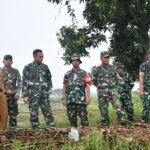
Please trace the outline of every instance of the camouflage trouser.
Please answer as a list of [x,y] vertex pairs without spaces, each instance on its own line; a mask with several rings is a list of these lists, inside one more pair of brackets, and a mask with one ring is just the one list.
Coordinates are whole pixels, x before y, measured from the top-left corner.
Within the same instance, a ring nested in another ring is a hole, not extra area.
[[77,116],[78,114],[81,120],[81,123],[82,127],[87,126],[89,126],[87,114],[88,114],[87,111],[87,106],[85,104],[81,104],[69,103],[71,104],[67,104],[67,113],[69,121],[70,121],[71,127],[77,127]]
[[145,122],[146,123],[150,122],[149,121],[149,117],[150,107],[150,86],[148,91],[148,89],[144,90],[144,98],[142,104],[143,104],[143,108],[141,118],[141,120]]
[[30,117],[30,121],[33,129],[39,129],[40,127],[38,115],[39,113],[39,107],[40,107],[45,119],[46,125],[47,126],[52,126],[50,125],[54,124],[54,119],[52,113],[50,102],[49,97],[44,95],[40,96],[33,97],[32,95],[32,98],[29,98],[29,105]]
[[125,94],[120,97],[120,102],[121,100],[123,110],[127,113],[127,116],[129,121],[133,121],[134,119],[134,112],[132,98],[130,94],[129,92],[129,94]]
[[102,122],[101,120],[103,126],[108,126],[109,124],[109,119],[108,112],[109,102],[111,102],[117,114],[119,122],[122,124],[125,124],[126,122],[126,116],[122,109],[120,101],[120,98],[118,93],[116,89],[112,89],[108,91],[104,90],[98,90],[99,105],[100,113],[101,111],[102,120]]
[[15,101],[14,95],[9,96],[11,95],[7,96],[8,111],[9,119],[9,126],[12,127],[16,127],[17,126],[17,122],[18,108],[18,104],[16,99]]

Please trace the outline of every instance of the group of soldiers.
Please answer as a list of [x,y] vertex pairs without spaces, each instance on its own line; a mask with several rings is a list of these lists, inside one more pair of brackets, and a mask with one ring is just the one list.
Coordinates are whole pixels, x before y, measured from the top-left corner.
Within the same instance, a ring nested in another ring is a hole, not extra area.
[[[97,90],[99,110],[100,110],[102,119],[100,124],[104,127],[108,127],[110,122],[108,112],[109,102],[111,102],[116,112],[118,120],[121,124],[125,126],[128,121],[134,122],[134,115],[133,104],[132,100],[131,91],[134,85],[133,79],[128,73],[124,71],[124,66],[118,62],[115,66],[109,64],[110,59],[110,55],[108,51],[103,51],[100,56],[101,64],[97,66],[92,67],[90,74],[79,67],[82,62],[80,58],[77,54],[73,55],[70,60],[70,64],[72,64],[72,69],[65,73],[63,82],[62,99],[62,103],[66,108],[69,121],[72,128],[77,128],[77,116],[79,115],[81,122],[82,127],[86,127],[89,126],[87,107],[90,103],[90,85],[92,84],[96,86]],[[9,122],[9,127],[14,129],[17,125],[18,105],[17,101],[20,95],[21,90],[21,96],[25,104],[29,104],[30,119],[31,125],[33,129],[39,129],[40,125],[38,115],[39,107],[40,107],[44,116],[47,127],[51,127],[55,126],[54,119],[50,103],[49,97],[52,92],[53,85],[52,84],[52,78],[50,70],[46,64],[42,63],[43,59],[43,53],[41,49],[37,49],[33,51],[33,62],[29,64],[24,67],[23,71],[22,82],[20,74],[18,70],[12,67],[13,59],[11,55],[5,55],[3,60],[4,66],[0,71],[0,102],[2,102],[1,98],[7,103],[7,107],[5,110],[5,114],[7,114],[7,110],[8,108]],[[141,121],[147,124],[149,120],[150,102],[150,50],[147,53],[147,61],[143,63],[140,67],[139,74],[140,90],[139,94],[143,101],[143,110],[142,114]],[[4,123],[3,118],[2,112],[0,112],[0,124],[4,124],[5,124],[3,129],[6,128],[6,123]],[[8,101],[4,100],[6,95],[6,100]],[[0,103],[1,107],[3,107],[1,103]]]

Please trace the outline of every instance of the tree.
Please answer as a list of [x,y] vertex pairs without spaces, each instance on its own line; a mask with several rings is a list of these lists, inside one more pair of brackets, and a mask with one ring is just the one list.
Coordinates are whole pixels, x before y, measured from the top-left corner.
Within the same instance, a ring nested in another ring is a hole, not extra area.
[[[109,52],[110,51],[112,56],[114,56],[114,61],[118,61],[125,65],[127,71],[131,73],[137,79],[139,65],[143,62],[145,58],[145,54],[149,47],[149,41],[148,32],[150,28],[150,1],[148,0],[107,0],[75,0],[81,3],[85,3],[85,8],[83,11],[83,16],[86,20],[88,24],[87,26],[79,29],[74,24],[73,26],[74,35],[80,35],[80,31],[83,36],[80,36],[79,41],[85,41],[83,42],[79,42],[77,48],[73,49],[72,46],[70,50],[66,48],[64,44],[66,38],[63,38],[63,35],[68,36],[68,34],[66,34],[67,28],[69,29],[73,27],[66,27],[65,26],[65,30],[60,30],[60,33],[58,37],[59,41],[61,45],[65,50],[64,56],[70,55],[77,51],[83,56],[89,55],[87,48],[94,47],[98,46],[101,41],[105,41],[105,32],[108,31],[112,32],[111,41]],[[71,0],[64,0],[66,5],[68,9],[68,13],[70,14],[72,18],[76,18],[75,17],[74,11],[70,4]],[[50,2],[59,4],[62,3],[62,0],[47,0]],[[71,43],[71,40],[74,44],[74,40],[68,38]]]
[[71,26],[67,27],[63,26],[60,30],[60,31],[61,32],[57,33],[59,44],[60,42],[61,46],[65,51],[62,58],[65,62],[67,64],[68,64],[71,56],[75,53],[83,57],[84,56],[89,56],[89,51],[88,53],[87,48],[94,47],[98,46],[97,45],[97,41],[104,41],[105,39],[106,38],[102,35],[99,35],[97,36],[93,34],[93,38],[89,37],[87,32],[88,32],[87,28],[78,28],[75,26]]

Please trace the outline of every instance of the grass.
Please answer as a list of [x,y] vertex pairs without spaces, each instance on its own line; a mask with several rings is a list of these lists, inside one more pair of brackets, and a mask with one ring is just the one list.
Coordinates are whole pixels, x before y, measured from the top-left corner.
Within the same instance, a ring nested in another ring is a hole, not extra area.
[[100,133],[93,131],[93,133],[89,136],[85,138],[85,139],[78,143],[74,142],[69,142],[63,145],[60,149],[63,150],[148,150],[148,146],[142,145],[137,141],[135,140],[130,141],[124,138],[117,136],[116,137],[112,139],[112,137],[108,135],[105,136],[101,133]]
[[[94,131],[91,135],[86,137],[80,141],[79,142],[75,142],[69,141],[65,144],[61,145],[58,146],[60,147],[56,149],[65,150],[111,150],[148,150],[149,145],[141,145],[138,141],[134,140],[130,141],[124,138],[116,136],[113,140],[110,140],[110,137],[106,136],[106,137],[98,132]],[[57,98],[57,103],[54,98],[52,101],[53,116],[54,115],[56,126],[61,128],[66,127],[70,127],[66,112],[66,108],[61,105],[59,98]],[[88,106],[88,113],[89,123],[91,127],[96,127],[100,125],[101,116],[98,107],[97,97],[93,97],[92,99],[92,103]],[[31,128],[29,118],[28,108],[25,104],[19,103],[19,111],[22,112],[28,112],[26,113],[20,113],[18,116],[18,127],[21,128]],[[142,102],[139,98],[138,93],[134,92],[135,93],[132,93],[134,105],[134,109],[135,121],[139,123],[140,119],[142,108]],[[117,120],[116,114],[110,103],[109,110],[110,122],[110,126],[115,126],[116,128],[119,124]],[[22,148],[18,141],[15,141],[13,145],[13,149],[15,150],[19,150]],[[45,127],[45,122],[42,114],[40,113],[39,117],[42,129],[43,128]],[[56,148],[54,144],[49,141],[47,141],[47,145],[43,145],[45,149],[50,149],[54,146]],[[36,147],[36,144],[29,148],[32,150],[37,149],[35,150],[42,149],[42,147],[40,147]],[[24,148],[25,150],[28,149],[29,145],[25,145]],[[80,127],[80,119],[78,119],[78,123]],[[45,139],[41,139],[41,146],[42,146],[42,140],[47,140]]]
[[[53,113],[55,120],[56,126],[61,128],[64,127],[69,127],[70,125],[67,117],[66,108],[63,106],[62,105],[58,99],[57,97],[57,103],[52,100],[51,104],[52,104]],[[95,127],[100,126],[101,117],[100,112],[98,108],[98,104],[96,96],[95,98],[94,96],[92,101],[93,101],[88,107],[88,114],[89,122],[90,126]],[[18,127],[23,128],[30,128],[29,114],[27,105],[23,104],[24,103],[19,103],[19,111],[22,112],[27,112],[25,113],[19,113],[18,118]],[[140,118],[142,110],[142,101],[143,100],[139,99],[138,93],[136,93],[134,92],[132,96],[133,96],[134,110],[135,121],[138,122],[140,121]],[[109,107],[110,125],[112,126],[116,126],[116,128],[119,124],[117,120],[117,117],[115,111],[110,103]],[[45,127],[45,122],[42,114],[40,113],[39,117],[40,119],[41,126],[42,128]],[[78,123],[80,127],[80,119],[78,119]]]
[[117,135],[112,137],[108,134],[104,134],[93,130],[93,132],[88,136],[87,136],[83,139],[82,139],[78,142],[71,141],[67,141],[65,144],[61,144],[57,145],[53,143],[53,142],[43,138],[43,139],[40,140],[40,144],[36,145],[32,145],[24,144],[24,146],[22,146],[20,142],[16,140],[14,140],[14,143],[12,149],[15,150],[29,150],[27,149],[34,150],[149,150],[149,145],[144,145],[140,143],[135,139],[131,140],[126,139]]

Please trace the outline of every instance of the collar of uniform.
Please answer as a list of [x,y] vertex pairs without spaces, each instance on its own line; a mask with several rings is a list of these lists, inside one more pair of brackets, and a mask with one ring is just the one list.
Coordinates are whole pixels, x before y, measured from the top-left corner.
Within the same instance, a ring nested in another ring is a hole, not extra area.
[[76,73],[81,69],[79,68],[75,70],[73,67],[72,72],[72,73]]
[[39,66],[43,64],[41,63],[42,64],[38,64],[33,61],[32,64],[34,66]]
[[102,64],[100,66],[104,68],[107,68],[109,65],[110,64],[106,65]]
[[2,68],[7,71],[13,70],[12,69],[12,67],[8,68],[5,66]]
[[124,76],[125,73],[123,72],[124,73],[119,73],[120,76]]

